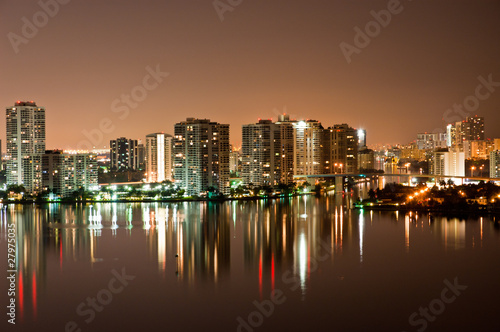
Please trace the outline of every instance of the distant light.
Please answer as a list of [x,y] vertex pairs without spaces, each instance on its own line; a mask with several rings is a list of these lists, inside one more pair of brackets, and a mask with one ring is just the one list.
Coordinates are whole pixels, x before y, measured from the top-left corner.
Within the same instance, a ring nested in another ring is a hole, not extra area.
[[358,131],[358,137],[360,137],[360,138],[364,137],[364,130],[360,129]]
[[301,128],[305,128],[307,125],[305,121],[299,121],[298,123],[298,127]]

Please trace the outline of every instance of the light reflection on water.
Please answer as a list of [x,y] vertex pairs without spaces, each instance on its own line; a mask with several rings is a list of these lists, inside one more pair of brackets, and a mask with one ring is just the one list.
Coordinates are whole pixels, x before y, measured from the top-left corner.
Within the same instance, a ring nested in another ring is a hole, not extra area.
[[[84,205],[4,206],[1,211],[1,237],[3,243],[6,238],[8,223],[15,222],[17,226],[18,309],[24,322],[36,322],[41,303],[50,304],[48,282],[55,273],[63,275],[75,268],[74,262],[85,263],[81,274],[90,277],[97,266],[111,260],[122,261],[133,267],[141,261],[153,261],[156,267],[141,271],[145,274],[156,273],[164,280],[174,279],[194,289],[204,282],[225,287],[231,282],[239,282],[251,292],[254,288],[261,301],[282,282],[280,273],[290,268],[300,281],[301,299],[307,299],[308,292],[331,278],[343,279],[349,270],[337,275],[328,275],[311,268],[311,262],[321,255],[326,246],[329,257],[322,268],[327,272],[341,258],[358,267],[371,263],[383,250],[378,248],[394,240],[393,250],[411,254],[415,245],[417,253],[430,243],[437,243],[432,249],[441,248],[444,252],[482,248],[484,240],[499,241],[492,221],[485,218],[467,222],[460,220],[394,212],[361,212],[348,209],[349,194],[323,198],[305,197],[278,200],[216,203],[196,202],[168,203],[119,203]],[[110,248],[110,243],[116,243],[123,247],[126,243],[137,246],[137,256],[121,256],[119,252],[127,247]],[[357,262],[351,261],[354,252]]]

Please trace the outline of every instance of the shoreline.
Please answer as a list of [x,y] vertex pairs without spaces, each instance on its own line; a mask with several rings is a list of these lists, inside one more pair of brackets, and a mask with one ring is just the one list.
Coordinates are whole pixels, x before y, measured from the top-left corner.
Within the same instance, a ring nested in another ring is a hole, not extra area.
[[263,196],[241,197],[235,198],[229,197],[209,199],[207,198],[179,198],[157,199],[144,199],[130,200],[126,199],[108,200],[70,200],[48,201],[37,201],[33,200],[27,201],[10,201],[2,202],[3,205],[32,205],[55,204],[82,204],[105,203],[163,203],[186,202],[216,202],[239,201],[248,201],[267,200],[286,199],[304,196],[315,196],[314,192],[306,193],[289,195],[273,196]]
[[[61,204],[65,205],[92,204],[98,203],[102,204],[111,203],[173,203],[196,202],[201,202],[220,203],[236,201],[254,201],[269,200],[288,199],[305,196],[314,196],[317,198],[325,197],[324,193],[318,197],[315,192],[288,195],[270,196],[232,197],[217,198],[213,199],[194,197],[159,199],[146,199],[130,200],[126,199],[108,200],[73,200],[51,201],[9,201],[0,203],[3,205],[30,205]],[[439,207],[411,207],[397,203],[378,203],[371,202],[363,204],[353,204],[352,210],[380,211],[399,212],[405,213],[410,212],[432,213],[441,215],[456,216],[485,215],[500,215],[500,208],[496,208],[489,205],[483,206],[476,206],[468,205],[460,209],[447,209]]]

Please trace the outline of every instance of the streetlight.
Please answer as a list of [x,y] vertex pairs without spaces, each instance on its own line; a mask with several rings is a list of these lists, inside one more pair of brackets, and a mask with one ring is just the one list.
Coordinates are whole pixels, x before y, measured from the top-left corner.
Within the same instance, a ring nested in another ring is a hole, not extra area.
[[411,166],[411,163],[407,163],[405,164],[406,168],[406,172],[408,175],[409,171],[409,167]]
[[471,177],[474,177],[474,171],[476,168],[477,167],[473,166],[471,168]]

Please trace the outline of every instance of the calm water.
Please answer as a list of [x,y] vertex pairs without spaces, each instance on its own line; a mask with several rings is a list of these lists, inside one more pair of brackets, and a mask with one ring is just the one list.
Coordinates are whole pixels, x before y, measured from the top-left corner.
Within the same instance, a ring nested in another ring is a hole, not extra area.
[[[216,203],[100,204],[88,205],[8,206],[1,209],[1,270],[7,271],[7,227],[11,222],[17,224],[17,325],[7,324],[6,310],[8,285],[5,277],[0,283],[3,308],[1,326],[14,331],[62,331],[73,324],[83,331],[197,331],[201,330],[244,331],[418,331],[497,331],[500,327],[499,311],[500,307],[500,232],[497,222],[488,218],[470,219],[466,221],[421,215],[406,215],[393,212],[362,212],[346,209],[341,196],[320,198],[304,197],[282,200]],[[86,300],[99,297],[94,308]],[[427,316],[418,312],[430,306]],[[459,286],[449,289],[455,281]]]

